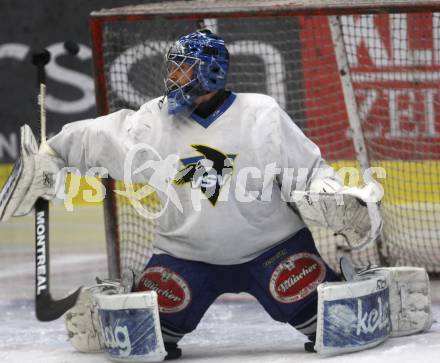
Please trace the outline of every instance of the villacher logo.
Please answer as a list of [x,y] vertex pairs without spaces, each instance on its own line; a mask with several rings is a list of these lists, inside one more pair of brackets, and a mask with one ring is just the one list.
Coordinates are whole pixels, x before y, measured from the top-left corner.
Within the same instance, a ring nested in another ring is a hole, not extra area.
[[191,291],[187,282],[178,274],[171,270],[161,266],[154,266],[146,269],[139,281],[137,291],[154,291],[158,294],[159,311],[162,313],[175,313],[181,311],[187,307],[191,301]]
[[308,253],[297,253],[299,254],[289,256],[278,265],[272,274],[269,285],[270,292],[275,299],[282,303],[292,303],[302,299],[314,292],[319,284],[324,281],[326,269],[324,263],[315,255]]

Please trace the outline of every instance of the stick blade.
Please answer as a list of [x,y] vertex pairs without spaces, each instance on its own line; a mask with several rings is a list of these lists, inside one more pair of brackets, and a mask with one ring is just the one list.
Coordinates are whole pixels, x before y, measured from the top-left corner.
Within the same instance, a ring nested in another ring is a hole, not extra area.
[[36,296],[36,316],[38,320],[43,321],[52,321],[57,319],[63,315],[67,311],[75,305],[79,295],[81,288],[78,288],[75,292],[68,296],[60,300],[53,300],[50,294],[46,294],[38,296]]

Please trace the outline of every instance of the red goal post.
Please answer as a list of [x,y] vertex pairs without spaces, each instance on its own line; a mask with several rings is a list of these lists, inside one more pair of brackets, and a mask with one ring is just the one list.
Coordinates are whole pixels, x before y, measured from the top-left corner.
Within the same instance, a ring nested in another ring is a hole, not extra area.
[[[378,179],[386,190],[380,212],[384,220],[384,228],[380,243],[372,245],[361,251],[347,251],[343,240],[324,230],[313,230],[318,246],[325,259],[334,267],[341,254],[350,253],[355,262],[362,264],[372,263],[407,264],[427,267],[431,273],[440,272],[440,89],[440,1],[350,1],[346,0],[268,1],[207,1],[197,0],[167,2],[123,7],[93,12],[91,18],[95,71],[97,106],[101,115],[123,108],[137,109],[143,102],[163,94],[163,56],[170,43],[180,35],[196,30],[202,22],[225,39],[231,54],[231,63],[228,87],[237,92],[257,92],[272,95],[310,138],[319,145],[324,157],[342,174],[352,165],[360,171],[349,181],[353,184],[366,166],[384,167],[386,179]],[[151,254],[156,222],[139,216],[125,199],[111,192],[117,186],[111,180],[105,203],[106,231],[110,274],[115,277],[126,267],[141,270]],[[161,205],[155,196],[144,199],[144,206],[154,211]],[[335,39],[329,20],[331,15],[341,33],[339,39]],[[339,47],[342,57],[334,52]]]

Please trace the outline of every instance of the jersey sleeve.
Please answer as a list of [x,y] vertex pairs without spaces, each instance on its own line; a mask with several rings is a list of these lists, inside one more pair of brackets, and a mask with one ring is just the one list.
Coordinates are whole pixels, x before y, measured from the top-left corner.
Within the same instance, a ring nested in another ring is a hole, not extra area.
[[107,169],[109,176],[115,179],[123,180],[124,161],[128,151],[140,140],[147,142],[153,137],[151,127],[148,123],[148,116],[142,108],[137,112],[125,109],[95,119],[91,119],[70,123],[64,126],[61,131],[48,141],[49,145],[64,161],[66,166],[78,168],[83,176],[91,167],[102,167]]
[[320,179],[329,178],[336,181],[342,185],[342,182],[334,170],[322,157],[319,147],[304,134],[285,111],[277,105],[270,110],[270,113],[275,131],[270,134],[277,139],[272,142],[276,145],[277,159],[278,166],[281,168],[281,172],[277,178],[285,197],[293,190],[307,190],[314,179]]

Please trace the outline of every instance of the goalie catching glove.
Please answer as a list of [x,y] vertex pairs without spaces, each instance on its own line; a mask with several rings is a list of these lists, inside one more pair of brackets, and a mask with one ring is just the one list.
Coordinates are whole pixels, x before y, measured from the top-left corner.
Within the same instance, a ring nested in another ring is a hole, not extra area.
[[379,213],[378,204],[383,194],[381,189],[375,182],[370,182],[361,188],[353,187],[345,187],[333,179],[319,179],[312,182],[309,191],[294,191],[291,195],[294,201],[296,208],[306,225],[310,227],[317,226],[331,229],[336,234],[342,235],[351,248],[360,248],[375,240],[380,234],[382,227],[382,220]]
[[47,144],[43,144],[39,151],[36,139],[32,131],[28,125],[21,126],[21,154],[0,194],[0,221],[4,221],[8,219],[12,216],[21,216],[29,214],[32,210],[37,199],[41,197],[45,199],[50,200],[54,198],[56,194],[56,185],[58,173],[65,164]]

